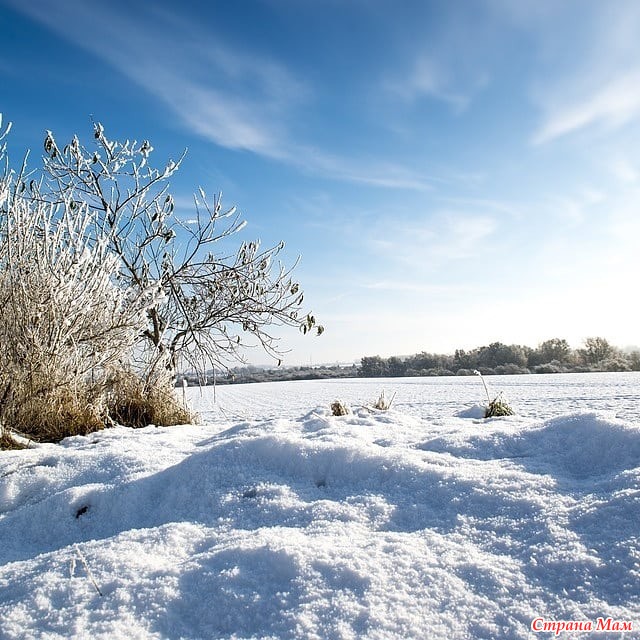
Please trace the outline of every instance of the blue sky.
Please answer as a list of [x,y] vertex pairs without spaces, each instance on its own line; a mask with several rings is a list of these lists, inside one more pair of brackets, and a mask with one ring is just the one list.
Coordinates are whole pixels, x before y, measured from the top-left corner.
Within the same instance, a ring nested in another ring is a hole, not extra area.
[[[109,136],[152,140],[158,164],[188,148],[188,156],[172,188],[180,205],[188,208],[191,194],[200,184],[211,193],[222,189],[227,204],[237,204],[248,222],[244,235],[270,245],[284,239],[288,263],[302,256],[297,272],[309,305],[327,332],[317,340],[285,330],[286,364],[349,361],[367,355],[409,354],[422,351],[450,352],[496,341],[532,345],[552,337],[566,337],[575,348],[587,337],[600,334],[621,347],[638,343],[640,252],[640,5],[636,2],[475,0],[471,1],[273,0],[230,2],[120,2],[0,0],[0,112],[14,123],[8,146],[15,162],[28,147],[35,163],[47,128],[61,141],[76,133],[90,140],[92,116],[103,123]],[[267,361],[258,351],[249,353],[252,362]]]

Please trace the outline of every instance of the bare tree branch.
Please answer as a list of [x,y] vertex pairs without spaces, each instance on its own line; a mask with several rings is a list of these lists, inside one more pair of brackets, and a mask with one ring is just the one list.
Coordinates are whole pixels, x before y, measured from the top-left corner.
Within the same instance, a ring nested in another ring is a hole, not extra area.
[[94,149],[83,146],[76,137],[60,151],[52,133],[48,131],[44,143],[45,156],[42,179],[30,187],[33,199],[54,205],[63,202],[79,202],[92,217],[92,228],[86,231],[94,242],[104,234],[108,239],[109,249],[118,258],[117,277],[123,285],[144,291],[157,282],[164,297],[146,311],[146,326],[138,337],[150,346],[155,358],[162,358],[172,371],[180,363],[198,370],[215,363],[225,365],[241,356],[242,347],[255,341],[272,357],[279,358],[281,351],[271,328],[284,325],[298,327],[304,332],[322,333],[313,316],[303,311],[303,294],[292,276],[294,267],[287,269],[277,260],[285,244],[262,249],[259,241],[242,243],[234,254],[226,255],[217,249],[245,226],[234,206],[224,211],[220,193],[209,202],[202,188],[195,196],[195,221],[187,225],[176,216],[168,181],[182,165],[185,153],[176,161],[169,161],[162,170],[151,167],[148,162],[154,149],[148,141],[113,142],[106,138],[102,125],[97,122],[94,126]]

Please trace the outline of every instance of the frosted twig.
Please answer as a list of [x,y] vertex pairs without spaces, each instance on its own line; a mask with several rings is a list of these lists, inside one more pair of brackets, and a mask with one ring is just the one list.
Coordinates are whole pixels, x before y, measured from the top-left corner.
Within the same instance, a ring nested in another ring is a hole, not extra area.
[[398,392],[394,392],[392,397],[388,404],[388,409],[390,409],[393,402],[396,396],[396,393]]
[[88,578],[89,578],[96,590],[98,594],[102,597],[103,595],[92,573],[84,555],[83,554],[77,544],[74,545],[75,550],[79,558],[87,573]]
[[488,402],[491,403],[491,399],[489,393],[487,385],[480,371],[476,370],[474,370],[474,374],[480,377],[481,380],[483,384],[487,397]]

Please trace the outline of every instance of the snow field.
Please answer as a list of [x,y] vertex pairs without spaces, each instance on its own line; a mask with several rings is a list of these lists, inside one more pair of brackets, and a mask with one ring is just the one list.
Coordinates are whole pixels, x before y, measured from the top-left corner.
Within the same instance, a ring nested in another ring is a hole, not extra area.
[[[465,407],[446,403],[438,416],[430,405],[423,418],[415,402],[411,413],[400,403],[384,414],[359,408],[350,416],[331,417],[325,382],[218,388],[218,404],[192,390],[208,425],[132,430],[119,428],[0,456],[0,637],[5,638],[515,638],[550,637],[530,631],[531,621],[538,616],[553,620],[594,620],[599,616],[634,621],[634,629],[640,629],[640,573],[637,523],[640,512],[640,431],[638,424],[607,413],[586,411],[542,419],[521,416],[489,420],[457,416]],[[320,394],[326,403],[300,411],[298,406]],[[378,381],[356,391],[375,399]],[[243,412],[243,421],[222,416]]]

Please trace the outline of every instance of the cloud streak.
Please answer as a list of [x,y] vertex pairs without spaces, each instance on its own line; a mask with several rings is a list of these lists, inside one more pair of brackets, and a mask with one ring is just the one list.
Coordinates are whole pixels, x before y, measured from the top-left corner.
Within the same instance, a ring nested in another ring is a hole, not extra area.
[[[26,3],[8,0],[14,8],[46,26],[64,39],[88,51],[111,66],[158,99],[193,133],[227,149],[250,152],[329,179],[393,189],[426,190],[431,188],[433,178],[395,163],[379,163],[364,159],[343,157],[308,144],[293,141],[287,125],[299,105],[307,103],[313,94],[311,88],[294,77],[285,67],[270,59],[236,52],[198,26],[158,9],[137,16],[131,12],[119,12],[110,5],[97,5],[69,0],[52,11],[50,5],[43,0]],[[139,20],[144,20],[145,30],[139,30]]]
[[366,234],[368,244],[373,252],[383,255],[387,260],[411,267],[413,273],[417,275],[445,266],[463,262],[480,254],[498,228],[498,220],[493,216],[457,210],[459,211],[441,211],[431,214],[423,220],[401,222],[382,219]]
[[422,97],[432,98],[449,104],[457,113],[466,109],[470,102],[470,97],[453,88],[452,80],[441,65],[437,64],[434,58],[429,56],[420,56],[414,63],[413,67],[402,81],[394,80],[386,82],[388,90],[405,101],[414,102]]
[[549,104],[545,106],[546,113],[543,123],[533,137],[533,144],[542,144],[566,135],[598,125],[608,129],[614,129],[624,126],[640,115],[640,68],[635,71],[617,76],[600,87],[566,102],[558,104]]
[[[304,88],[274,62],[229,51],[218,43],[213,46],[209,44],[210,38],[197,27],[162,11],[150,11],[142,17],[131,12],[126,15],[103,5],[96,5],[70,0],[52,11],[49,4],[41,0],[28,3],[19,3],[9,0],[17,10],[42,23],[63,38],[88,51],[158,98],[178,116],[189,129],[223,147],[250,151],[270,157],[280,157],[275,141],[279,135],[274,117],[286,112],[286,106],[306,94]],[[145,30],[138,29],[141,19],[145,22]],[[234,90],[234,86],[242,85],[245,91]]]
[[530,81],[530,95],[540,114],[539,122],[529,139],[533,145],[542,145],[577,133],[594,132],[608,133],[621,129],[640,116],[640,52],[637,35],[640,24],[640,5],[632,0],[620,0],[614,4],[585,0],[568,0],[562,3],[514,3],[507,0],[491,0],[490,4],[500,20],[524,33],[534,47],[536,68]]

